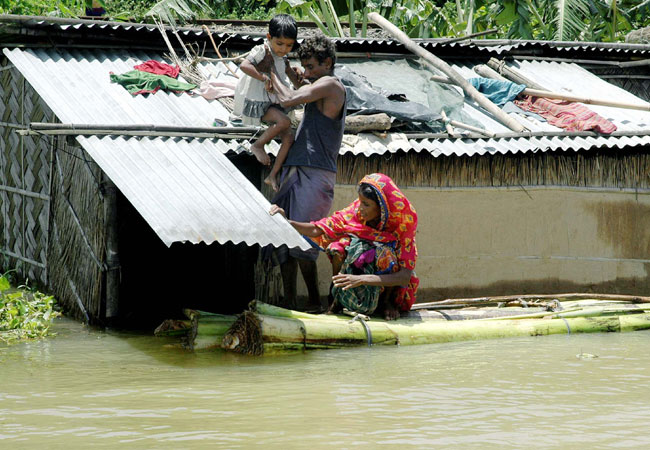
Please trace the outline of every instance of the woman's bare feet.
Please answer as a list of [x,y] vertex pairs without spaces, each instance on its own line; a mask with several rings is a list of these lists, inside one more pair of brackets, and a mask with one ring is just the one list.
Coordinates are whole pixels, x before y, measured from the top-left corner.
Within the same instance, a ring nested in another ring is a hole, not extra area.
[[387,301],[385,305],[383,313],[384,313],[384,319],[387,320],[395,320],[399,318],[400,317],[400,313],[396,306],[391,301]]
[[264,179],[264,183],[271,186],[274,191],[276,192],[280,189],[277,183],[277,176],[274,174],[270,174]]
[[250,151],[254,154],[256,158],[261,164],[266,166],[270,165],[271,160],[268,154],[266,153],[263,145],[259,145],[257,141],[250,146]]

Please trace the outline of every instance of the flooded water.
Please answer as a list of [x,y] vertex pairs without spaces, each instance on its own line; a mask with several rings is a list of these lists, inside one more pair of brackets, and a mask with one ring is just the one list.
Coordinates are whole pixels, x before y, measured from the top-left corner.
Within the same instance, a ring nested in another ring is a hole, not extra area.
[[[41,341],[0,348],[0,448],[65,449],[94,447],[139,449],[248,448],[258,444],[266,448],[468,448],[640,448],[650,444],[650,332],[550,336],[404,347],[381,347],[323,351],[279,357],[248,357],[223,353],[191,353],[164,346],[165,340],[149,336],[92,330],[68,319],[58,319],[55,328],[59,335]],[[591,353],[598,358],[577,359],[579,353]]]

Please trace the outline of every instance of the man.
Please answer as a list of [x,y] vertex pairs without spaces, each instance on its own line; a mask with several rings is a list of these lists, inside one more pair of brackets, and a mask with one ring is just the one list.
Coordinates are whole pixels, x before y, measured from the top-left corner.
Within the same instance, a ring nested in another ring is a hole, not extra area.
[[[294,91],[289,90],[280,82],[275,73],[271,74],[272,85],[283,109],[306,103],[304,116],[298,128],[294,142],[290,149],[282,170],[280,189],[272,201],[285,211],[288,219],[301,222],[318,220],[328,215],[333,199],[337,165],[337,158],[343,135],[346,111],[345,104],[345,88],[333,73],[336,56],[334,43],[322,34],[306,39],[297,50],[304,70],[302,77],[310,83]],[[308,290],[309,302],[306,309],[321,312],[327,309],[327,304],[322,303],[319,295],[316,265],[318,249],[303,251],[292,249],[288,252],[279,252],[286,306],[296,305],[296,292],[297,270],[299,266]]]

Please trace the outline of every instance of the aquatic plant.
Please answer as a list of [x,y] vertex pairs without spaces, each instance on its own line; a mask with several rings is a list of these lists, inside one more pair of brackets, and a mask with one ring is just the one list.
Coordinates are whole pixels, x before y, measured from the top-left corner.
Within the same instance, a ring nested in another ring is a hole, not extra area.
[[55,300],[53,296],[46,295],[25,285],[13,288],[10,283],[7,274],[0,274],[0,342],[11,343],[21,340],[41,338],[49,334],[49,328],[54,318],[61,314],[55,310]]

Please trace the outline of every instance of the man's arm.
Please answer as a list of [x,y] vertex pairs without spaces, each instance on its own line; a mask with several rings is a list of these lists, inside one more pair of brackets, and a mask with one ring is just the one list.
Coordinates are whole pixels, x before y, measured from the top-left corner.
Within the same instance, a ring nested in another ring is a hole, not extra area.
[[333,83],[333,79],[329,78],[319,79],[313,84],[302,86],[298,90],[292,91],[281,82],[274,71],[271,74],[272,85],[275,92],[282,107],[289,107],[301,104],[310,103],[328,96],[332,93]]

